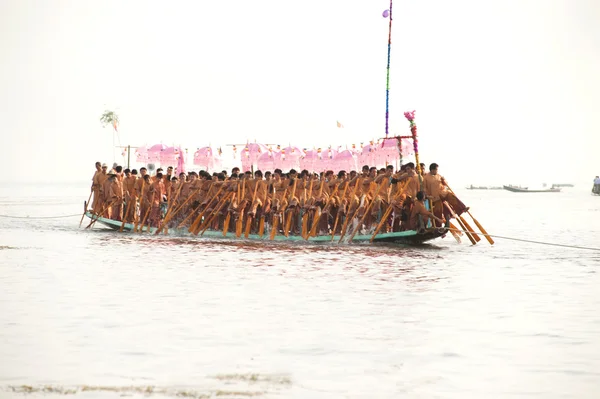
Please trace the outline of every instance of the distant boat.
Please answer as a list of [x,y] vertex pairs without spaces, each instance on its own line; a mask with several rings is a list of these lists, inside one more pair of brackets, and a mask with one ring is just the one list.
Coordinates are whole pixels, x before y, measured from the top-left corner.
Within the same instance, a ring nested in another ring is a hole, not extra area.
[[523,187],[510,185],[504,185],[503,188],[504,189],[508,191],[522,193],[532,193],[553,192],[561,192],[561,188],[552,187],[552,188],[547,189],[535,190],[531,190],[527,187]]
[[467,187],[466,188],[466,189],[471,190],[486,190],[489,188],[486,186],[475,186],[471,185]]
[[502,190],[503,188],[504,187],[490,186],[475,186],[471,185],[467,187],[466,188],[466,189],[471,190]]
[[574,185],[572,184],[554,184],[551,186],[556,187],[574,187]]

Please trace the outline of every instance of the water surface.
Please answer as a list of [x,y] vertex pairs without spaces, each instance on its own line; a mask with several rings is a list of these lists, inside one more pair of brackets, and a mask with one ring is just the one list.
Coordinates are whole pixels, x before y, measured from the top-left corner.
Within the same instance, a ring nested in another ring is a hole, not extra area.
[[[46,216],[80,215],[89,190],[88,183],[67,185],[2,185],[0,192],[0,398],[51,398],[60,396],[90,398],[147,397],[248,398],[600,398],[600,280],[598,276],[600,252],[501,240],[493,247],[482,241],[477,245],[457,244],[450,236],[421,247],[262,244],[112,232],[99,228],[79,230],[79,216],[39,219]],[[575,187],[558,194],[518,194],[501,191],[457,191],[490,234],[577,246],[600,247],[600,197],[591,196],[588,188]]]

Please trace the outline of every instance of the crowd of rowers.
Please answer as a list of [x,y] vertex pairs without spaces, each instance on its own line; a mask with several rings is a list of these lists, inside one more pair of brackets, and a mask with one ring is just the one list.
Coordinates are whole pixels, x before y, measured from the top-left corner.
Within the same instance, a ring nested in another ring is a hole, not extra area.
[[340,234],[355,228],[363,234],[392,232],[447,227],[451,218],[461,214],[469,209],[447,188],[446,180],[438,173],[438,164],[432,163],[425,174],[425,164],[420,165],[423,173],[419,174],[413,163],[406,163],[397,172],[392,165],[380,169],[363,165],[362,171],[311,173],[305,170],[299,173],[292,169],[287,174],[276,168],[273,172],[240,172],[239,168],[233,168],[229,176],[226,171],[211,174],[205,171],[184,173],[174,176],[172,167],[168,167],[165,173],[160,167],[152,177],[144,167],[131,170],[117,166],[107,172],[107,165],[97,162],[92,187],[93,195],[92,212],[96,215],[133,224],[138,231],[148,227],[173,228],[186,228],[197,235],[200,230],[236,231],[238,237],[242,228],[247,233],[264,235],[264,228],[277,234],[307,235]]

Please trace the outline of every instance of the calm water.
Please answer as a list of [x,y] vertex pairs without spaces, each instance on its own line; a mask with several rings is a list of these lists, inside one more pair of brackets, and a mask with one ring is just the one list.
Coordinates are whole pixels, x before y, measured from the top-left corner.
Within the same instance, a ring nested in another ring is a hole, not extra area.
[[[27,219],[0,218],[0,398],[51,398],[73,393],[67,397],[96,398],[143,397],[250,398],[600,398],[600,252],[549,246],[497,239],[494,248],[483,241],[476,246],[456,243],[451,236],[421,248],[251,244],[200,239],[167,238],[78,229],[79,217],[40,220],[32,217],[79,214],[90,185],[84,184],[46,186],[2,185],[0,189],[0,215],[31,216]],[[490,234],[573,245],[600,247],[600,197],[590,196],[591,186],[566,189],[561,194],[518,194],[501,191],[457,191]]]

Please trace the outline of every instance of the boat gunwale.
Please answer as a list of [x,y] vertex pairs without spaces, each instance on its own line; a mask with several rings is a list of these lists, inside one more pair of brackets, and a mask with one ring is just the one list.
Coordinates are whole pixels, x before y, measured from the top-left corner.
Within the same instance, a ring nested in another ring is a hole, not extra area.
[[[174,236],[192,236],[202,238],[214,238],[240,240],[262,241],[285,241],[291,242],[332,243],[339,241],[340,236],[336,235],[331,240],[331,235],[324,235],[312,237],[305,239],[301,236],[292,235],[288,236],[278,234],[271,240],[268,234],[261,236],[257,234],[251,234],[247,237],[237,237],[234,232],[227,232],[225,237],[221,231],[206,230],[203,235],[194,235],[188,232],[186,227],[178,229],[168,229],[168,232],[175,232]],[[442,236],[448,232],[448,228],[427,229],[425,233],[420,233],[414,230],[409,230],[398,232],[384,233],[380,233],[375,236],[373,243],[385,242],[392,243],[396,240],[402,241],[408,243],[420,244]],[[122,225],[124,232],[132,232],[135,226],[132,224],[97,216],[90,211],[86,211],[85,215],[89,218],[113,230],[120,230]],[[357,235],[353,238],[352,242],[370,242],[373,234],[367,234],[363,235]],[[151,227],[148,231],[145,225],[143,233],[156,234],[157,227]]]

